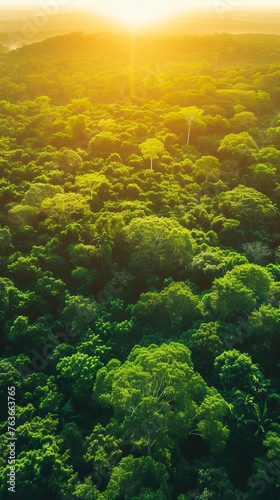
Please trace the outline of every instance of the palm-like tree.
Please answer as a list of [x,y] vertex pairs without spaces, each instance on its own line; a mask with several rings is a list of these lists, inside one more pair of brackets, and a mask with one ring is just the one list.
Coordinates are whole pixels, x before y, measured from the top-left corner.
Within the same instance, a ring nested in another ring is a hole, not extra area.
[[248,394],[242,393],[241,391],[237,391],[236,396],[236,402],[233,406],[233,414],[237,420],[237,427],[246,426],[251,428],[255,431],[254,434],[255,437],[261,437],[270,429],[272,424],[280,422],[280,418],[277,411],[269,408],[268,402],[268,398],[265,399]]
[[112,264],[112,257],[113,239],[111,236],[105,233],[102,233],[102,235],[99,235],[95,238],[94,243],[95,244],[99,247],[101,254],[101,264],[102,270],[105,268],[110,271]]

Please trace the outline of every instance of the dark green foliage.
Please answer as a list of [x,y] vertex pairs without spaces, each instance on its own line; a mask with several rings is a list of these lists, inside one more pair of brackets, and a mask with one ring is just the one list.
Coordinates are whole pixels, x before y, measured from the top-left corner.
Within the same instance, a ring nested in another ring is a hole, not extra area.
[[86,35],[74,33],[10,51],[0,51],[0,203],[0,382],[1,476],[0,498],[7,499],[6,479],[7,387],[16,388],[17,484],[15,498],[35,500],[192,500],[201,498],[217,500],[254,499],[262,493],[265,500],[279,497],[279,386],[280,220],[279,37],[260,35],[213,35],[205,37],[137,37],[134,82],[130,81],[130,39],[123,35]]

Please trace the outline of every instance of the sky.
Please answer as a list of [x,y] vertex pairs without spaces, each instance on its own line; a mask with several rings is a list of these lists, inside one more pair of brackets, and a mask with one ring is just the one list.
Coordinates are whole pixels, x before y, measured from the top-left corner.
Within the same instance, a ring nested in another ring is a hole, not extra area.
[[[274,5],[275,7],[279,7],[279,0],[220,0],[220,3],[227,3],[235,7],[253,7],[261,6],[265,7],[268,5]],[[89,6],[93,5],[94,6],[99,4],[99,6],[105,3],[109,3],[111,1],[107,0],[55,0],[62,5],[68,4],[74,6]],[[48,0],[0,0],[0,5],[19,5],[23,6],[28,5],[39,5],[47,4]],[[169,3],[175,6],[178,5],[183,5],[186,9],[193,5],[193,0],[171,0],[167,2],[164,0],[160,3]],[[214,3],[215,5],[215,0],[196,0],[194,5],[201,6],[210,8]],[[135,3],[135,0],[130,0],[131,4]],[[153,0],[150,0],[150,3],[153,3]],[[49,0],[49,2],[50,4],[52,0]],[[122,0],[117,0],[120,2]]]
[[68,8],[80,10],[88,10],[106,18],[110,18],[118,22],[131,27],[136,28],[154,23],[162,20],[171,18],[190,11],[203,9],[215,13],[220,17],[226,12],[234,12],[235,10],[248,9],[255,10],[261,8],[269,9],[273,7],[280,10],[279,0],[173,0],[0,0],[0,12],[2,7],[6,9],[14,7],[20,8],[32,5],[39,11],[43,9],[46,12],[63,12],[63,8]]
[[[269,6],[279,7],[279,0],[195,0],[195,2],[192,0],[154,0],[154,3],[163,4],[169,4],[176,8],[188,10],[195,4],[195,7],[208,8],[208,9],[215,8],[215,4],[226,4],[229,6],[236,8],[252,8],[261,7],[266,8]],[[54,1],[61,5],[62,5],[80,8],[81,6],[85,6],[100,9],[106,4],[110,4],[122,3],[122,0],[44,0],[0,0],[0,6],[6,6],[4,7],[15,5],[23,7],[30,5],[40,6],[46,4],[50,4]],[[130,4],[137,3],[137,0],[130,0]],[[149,0],[149,4],[153,4],[153,0]]]

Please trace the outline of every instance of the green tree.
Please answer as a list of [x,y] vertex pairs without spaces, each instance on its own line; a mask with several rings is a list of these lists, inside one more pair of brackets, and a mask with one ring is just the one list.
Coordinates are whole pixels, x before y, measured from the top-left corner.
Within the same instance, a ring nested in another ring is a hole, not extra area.
[[226,276],[235,278],[238,280],[249,289],[253,291],[254,295],[260,300],[265,300],[271,284],[272,283],[272,279],[268,271],[260,265],[247,263],[236,267],[227,273]]
[[12,251],[14,247],[13,247],[10,229],[7,227],[2,227],[4,228],[0,228],[0,250],[1,256],[6,255],[8,255]]
[[42,274],[42,270],[39,265],[38,259],[36,257],[20,255],[20,251],[10,256],[8,265],[7,266],[10,275],[14,281],[20,285],[25,287],[29,287],[33,284],[40,278]]
[[130,455],[127,457],[123,458],[118,466],[114,468],[108,485],[103,495],[104,500],[112,499],[117,500],[145,499],[172,500],[171,489],[168,483],[169,476],[165,466],[161,463],[155,461],[150,457],[145,457],[135,458]]
[[60,193],[61,195],[64,191],[62,187],[49,184],[37,183],[32,183],[27,191],[24,196],[24,201],[27,205],[32,206],[36,206],[40,207],[44,199],[52,197]]
[[243,111],[236,113],[230,120],[230,124],[232,128],[232,130],[236,133],[246,132],[251,129],[256,127],[257,125],[257,119],[254,113],[250,111]]
[[223,214],[228,218],[235,218],[241,221],[242,227],[246,229],[257,229],[260,231],[264,226],[264,222],[272,218],[276,213],[276,209],[270,198],[269,198],[262,193],[253,188],[249,188],[241,184],[231,190],[223,193],[219,196],[218,205]]
[[[15,497],[20,499],[28,497],[32,499],[41,499],[51,496],[55,498],[59,498],[72,493],[77,480],[77,476],[69,462],[69,455],[66,453],[62,453],[60,448],[62,441],[55,435],[58,423],[49,413],[43,420],[37,416],[30,421],[22,425],[17,427],[18,438],[21,443],[21,447],[17,449],[17,485]],[[0,468],[1,485],[0,489],[1,495],[5,498],[7,487],[7,475],[10,468],[8,466]]]
[[267,387],[259,383],[260,381],[255,378],[255,383],[251,388],[250,392],[243,392],[239,390],[235,391],[232,408],[232,413],[237,422],[237,427],[241,429],[241,432],[249,433],[252,439],[259,441],[262,440],[266,433],[272,429],[279,420],[279,415],[280,403],[279,396],[275,394],[269,394],[267,397]]
[[64,325],[68,325],[71,331],[71,337],[75,338],[80,336],[82,332],[86,331],[88,326],[90,326],[95,320],[100,307],[96,301],[91,298],[86,298],[81,295],[74,295],[66,298],[65,302],[65,306],[63,310],[61,315],[61,319]]
[[187,145],[191,144],[190,143],[190,138],[192,126],[195,121],[199,120],[199,119],[202,115],[205,112],[201,109],[200,109],[196,106],[190,106],[181,109],[181,112],[187,124]]
[[265,194],[265,195],[270,197],[272,196],[276,185],[277,179],[277,168],[273,165],[268,162],[266,163],[257,163],[252,165],[251,164],[249,168],[252,173],[250,176],[251,186]]
[[168,336],[175,336],[181,332],[183,328],[190,324],[197,318],[203,315],[203,311],[202,306],[199,298],[193,294],[189,287],[184,282],[176,282],[169,285],[160,292],[149,292],[142,294],[133,309],[133,312],[143,325],[148,324],[152,324],[156,332],[160,332]]
[[236,266],[247,263],[246,257],[237,252],[234,252],[230,250],[226,250],[216,247],[204,246],[204,249],[194,256],[191,266],[194,281],[199,283],[201,288],[206,288],[210,287],[214,279],[222,276],[226,272]]
[[151,216],[150,217],[136,218],[131,221],[123,230],[124,240],[128,243],[130,254],[130,260],[129,265],[132,271],[138,275],[145,278],[157,274],[166,277],[179,268],[184,269],[190,264],[193,254],[193,242],[189,231],[181,226],[176,221],[161,217]]
[[139,148],[144,157],[150,159],[150,169],[153,170],[153,161],[154,159],[158,159],[160,154],[163,154],[164,150],[164,146],[162,142],[160,140],[153,138],[149,139],[139,145]]
[[98,485],[103,487],[107,483],[114,468],[119,462],[122,457],[123,453],[121,449],[122,444],[122,440],[112,435],[109,428],[104,428],[101,424],[97,424],[94,428],[90,436],[86,438],[86,445],[85,462],[90,465],[92,471],[92,475]]
[[214,370],[219,379],[221,387],[230,390],[234,388],[235,392],[237,389],[250,392],[252,389],[258,382],[263,380],[263,376],[258,366],[252,362],[251,357],[245,353],[241,353],[235,349],[229,351],[225,351],[216,358],[214,362]]
[[195,166],[194,175],[197,182],[205,182],[210,181],[214,182],[219,180],[220,174],[221,165],[219,161],[216,157],[212,156],[203,156],[195,162]]
[[196,331],[191,331],[191,336],[189,337],[189,331],[183,338],[190,349],[192,353],[192,359],[197,370],[205,376],[210,374],[213,367],[215,358],[223,352],[224,347],[219,330],[219,323],[210,322],[208,323],[202,323]]
[[[7,395],[7,387],[15,387],[16,392],[21,390],[22,380],[19,372],[16,367],[14,362],[14,358],[5,358],[0,360],[0,396],[2,400],[6,399]],[[1,421],[7,418],[7,408],[4,407],[4,405],[1,405],[0,414]]]
[[79,428],[75,422],[70,422],[65,424],[61,433],[60,434],[60,438],[62,438],[64,443],[61,447],[63,452],[68,452],[70,457],[70,462],[73,466],[75,470],[80,470],[83,464],[84,441]]
[[245,132],[236,133],[232,133],[227,135],[221,140],[220,145],[217,152],[222,152],[227,157],[231,157],[233,156],[239,159],[249,157],[254,155],[258,151],[258,147],[256,143],[246,130]]
[[69,497],[69,500],[72,498],[77,499],[77,498],[83,500],[100,500],[102,496],[102,495],[93,483],[91,477],[84,478],[84,482],[77,482],[79,483],[75,486],[74,493],[74,497]]
[[[48,376],[43,373],[34,372],[24,378],[23,385],[24,392],[22,400],[24,405],[32,404],[35,411],[36,407],[36,411],[32,417],[38,416],[42,418],[46,417],[48,414],[57,415],[60,409],[63,397],[59,392],[56,384],[56,380],[54,376]],[[27,416],[26,420],[21,418],[21,425],[29,421]]]
[[160,456],[165,456],[165,460],[169,461],[168,457],[171,450],[178,441],[187,437],[191,432],[198,432],[210,445],[214,452],[223,448],[229,432],[222,421],[227,412],[227,406],[221,396],[213,389],[209,389],[199,374],[194,372],[189,349],[181,344],[172,343],[159,346],[154,345],[144,348],[137,346],[133,349],[126,362],[122,366],[117,360],[112,361],[98,372],[95,387],[95,397],[105,406],[109,405],[113,407],[119,430],[125,433],[131,443],[147,455]]
[[271,371],[277,370],[277,354],[279,346],[279,337],[280,315],[280,309],[269,304],[262,304],[258,310],[253,311],[249,319],[249,327],[251,334],[251,344],[255,356],[259,363],[265,366],[266,370]]
[[72,265],[77,266],[82,266],[91,269],[94,265],[97,259],[98,252],[96,247],[92,245],[86,245],[82,243],[77,243],[79,244],[75,244],[71,247],[70,254],[70,261]]
[[76,398],[81,399],[90,394],[93,386],[96,373],[101,366],[100,358],[97,356],[90,356],[86,354],[78,352],[70,356],[63,357],[57,364],[58,379],[63,380],[67,385],[68,389]]
[[104,233],[101,235],[99,235],[94,239],[94,243],[99,247],[101,255],[101,265],[103,271],[104,267],[107,270],[111,270],[112,262],[112,256],[113,240],[111,236],[108,234]]
[[197,482],[197,486],[195,490],[188,491],[187,496],[178,497],[178,500],[182,500],[187,499],[189,495],[192,499],[209,500],[215,499],[220,500],[233,500],[237,499],[237,494],[230,480],[226,467],[220,465],[210,457],[206,457],[194,462],[191,467],[191,476],[196,478]]
[[265,455],[255,458],[252,465],[253,473],[250,475],[248,483],[248,494],[252,496],[257,491],[261,494],[265,492],[265,494],[268,498],[277,499],[280,485],[279,476],[280,437],[280,428],[279,424],[275,424],[273,430],[268,431],[263,441],[266,451]]
[[106,131],[99,132],[90,140],[89,145],[89,152],[91,157],[95,157],[98,156],[102,158],[107,158],[113,153],[118,152],[121,144],[119,137],[114,133],[110,131]]
[[254,296],[253,291],[249,289],[242,283],[234,277],[227,273],[224,277],[215,279],[211,292],[208,296],[211,310],[222,320],[225,321],[230,321],[235,320],[237,316],[242,316],[246,315],[252,311],[256,304],[256,299]]
[[80,194],[74,193],[59,193],[54,196],[44,199],[41,205],[42,210],[50,217],[58,221],[62,219],[65,222],[70,222],[74,216],[79,219],[81,219],[89,213],[89,207],[87,202],[84,197]]
[[251,312],[257,304],[262,302],[266,299],[272,280],[268,271],[259,265],[253,264],[242,264],[229,271],[221,278],[215,279],[211,292],[209,295],[210,305],[215,314],[225,321],[230,321],[235,319],[237,315],[245,315]]
[[0,278],[0,321],[3,321],[9,310],[10,306],[10,296],[9,298],[10,290],[11,288],[15,288],[13,283],[10,279],[6,278]]
[[8,213],[8,221],[14,225],[22,226],[34,224],[40,212],[39,209],[33,206],[21,204],[17,204],[10,209]]
[[93,173],[85,173],[81,175],[76,176],[75,183],[80,193],[84,195],[90,200],[95,196],[97,196],[101,188],[107,187],[108,189],[111,185],[105,175],[98,172]]

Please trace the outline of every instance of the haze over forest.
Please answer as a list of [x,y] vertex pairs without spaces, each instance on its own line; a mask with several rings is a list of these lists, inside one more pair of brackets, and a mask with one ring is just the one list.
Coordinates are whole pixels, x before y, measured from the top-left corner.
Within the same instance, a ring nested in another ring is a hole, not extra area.
[[[231,7],[226,0],[213,2],[212,9],[206,10],[194,11],[156,22],[152,26],[144,27],[138,31],[143,33],[176,35],[189,34],[228,33],[265,33],[276,34],[280,33],[280,10],[275,8],[265,9],[240,9]],[[73,10],[69,8],[59,9],[57,13],[38,23],[34,22],[34,16],[43,11],[38,7],[30,6],[25,8],[10,6],[2,6],[0,20],[0,43],[10,45],[11,36],[17,36],[19,45],[26,44],[49,37],[70,32],[82,31],[86,33],[99,32],[107,32],[118,33],[128,31],[121,23],[94,13],[81,10]]]

